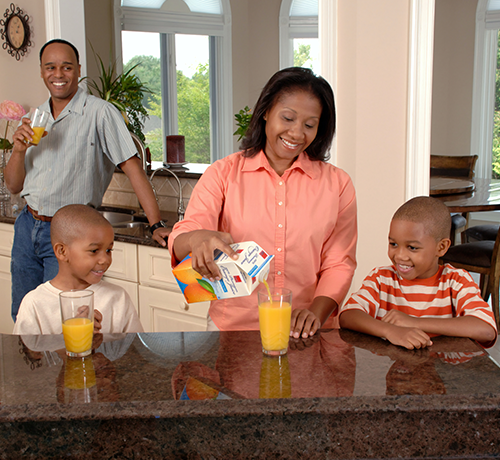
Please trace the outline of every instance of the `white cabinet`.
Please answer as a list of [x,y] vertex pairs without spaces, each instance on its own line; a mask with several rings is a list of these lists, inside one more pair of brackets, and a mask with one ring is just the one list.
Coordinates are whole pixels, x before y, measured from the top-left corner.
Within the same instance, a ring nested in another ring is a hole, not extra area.
[[121,287],[128,293],[137,311],[139,311],[138,282],[138,272],[137,249],[137,245],[115,241],[113,248],[112,259],[112,263],[106,272],[105,279],[106,281]]
[[148,332],[193,331],[201,331],[206,330],[206,320],[210,302],[203,302],[190,304],[186,302],[172,273],[171,266],[171,260],[169,252],[165,249],[143,246],[138,246],[139,274],[139,294],[140,316],[144,329]]
[[13,242],[14,228],[11,224],[0,223],[0,333],[11,334],[14,324],[11,315],[11,279],[10,272],[11,250]]
[[209,304],[208,302],[203,302],[192,304],[187,304],[181,291],[176,292],[140,285],[139,290],[140,318],[146,332],[194,331],[202,331],[206,330],[207,324],[207,315]]

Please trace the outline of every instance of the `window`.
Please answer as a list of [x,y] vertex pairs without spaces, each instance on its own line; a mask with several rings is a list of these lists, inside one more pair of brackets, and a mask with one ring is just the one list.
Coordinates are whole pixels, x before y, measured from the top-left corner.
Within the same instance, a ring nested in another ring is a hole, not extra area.
[[118,32],[116,39],[118,49],[116,54],[122,56],[124,71],[136,65],[133,71],[149,86],[152,92],[146,95],[144,103],[150,115],[145,125],[144,132],[153,160],[166,162],[165,153],[166,136],[172,134],[185,135],[186,161],[193,163],[210,163],[232,152],[232,101],[230,49],[229,0],[177,0],[166,2],[162,0],[116,0],[119,4],[121,13],[115,19]]
[[310,68],[317,74],[321,74],[319,52],[318,25],[318,0],[282,0],[280,12],[280,68],[284,68],[294,66],[306,67]]
[[474,70],[474,81],[472,111],[471,152],[479,155],[476,171],[476,177],[491,178],[494,171],[495,157],[494,159],[493,145],[498,139],[493,140],[500,128],[494,126],[494,119],[496,119],[495,86],[497,63],[498,39],[498,32],[500,28],[500,2],[496,0],[479,0],[477,5]]

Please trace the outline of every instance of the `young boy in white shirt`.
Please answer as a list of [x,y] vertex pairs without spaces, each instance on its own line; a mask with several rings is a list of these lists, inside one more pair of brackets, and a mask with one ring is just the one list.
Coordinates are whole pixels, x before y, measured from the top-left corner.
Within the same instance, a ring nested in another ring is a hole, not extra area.
[[112,260],[111,254],[114,242],[114,232],[110,223],[97,210],[85,205],[77,204],[63,207],[56,212],[51,223],[51,242],[58,261],[59,271],[55,278],[42,284],[23,298],[12,334],[34,335],[61,334],[62,328],[59,297],[59,292],[80,289],[88,289],[94,291],[95,323],[94,331],[104,333],[142,332],[143,329],[131,299],[124,289],[102,280],[104,274],[111,264]]

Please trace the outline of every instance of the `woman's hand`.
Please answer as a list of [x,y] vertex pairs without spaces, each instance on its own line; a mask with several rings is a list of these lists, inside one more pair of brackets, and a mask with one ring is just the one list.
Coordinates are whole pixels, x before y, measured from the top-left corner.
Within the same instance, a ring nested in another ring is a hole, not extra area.
[[317,316],[310,310],[306,309],[296,309],[292,311],[290,336],[297,339],[301,337],[305,339],[315,334],[317,330],[321,327],[321,322]]
[[328,297],[323,296],[315,297],[309,309],[296,309],[292,311],[290,336],[294,338],[306,338],[314,335],[331,314],[339,307],[336,301]]
[[[206,230],[197,230],[181,235],[176,239],[176,243],[182,236],[186,235],[188,246],[192,256],[192,265],[193,269],[206,278],[212,281],[216,280],[220,280],[221,276],[219,269],[214,260],[214,251],[217,249],[221,250],[234,260],[237,260],[238,254],[229,246],[234,242],[230,234],[222,232]],[[174,252],[177,254],[177,247]]]

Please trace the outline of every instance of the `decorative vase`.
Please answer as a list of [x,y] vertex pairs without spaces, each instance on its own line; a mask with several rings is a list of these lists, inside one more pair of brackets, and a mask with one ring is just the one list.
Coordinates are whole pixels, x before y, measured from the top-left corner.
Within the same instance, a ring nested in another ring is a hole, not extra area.
[[0,216],[6,216],[10,215],[11,211],[11,197],[10,193],[5,185],[4,176],[4,170],[7,163],[10,157],[11,151],[9,150],[0,150]]

